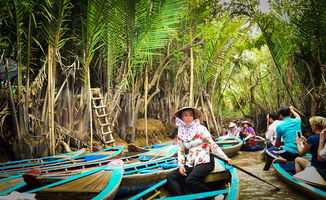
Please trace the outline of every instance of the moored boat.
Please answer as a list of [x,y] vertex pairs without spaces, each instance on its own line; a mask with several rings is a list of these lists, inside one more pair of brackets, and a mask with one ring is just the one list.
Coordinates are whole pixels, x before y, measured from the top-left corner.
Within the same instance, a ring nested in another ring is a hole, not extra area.
[[248,140],[247,142],[243,144],[240,150],[243,151],[253,151],[262,150],[264,149],[266,145],[265,144],[265,138],[264,138],[260,136],[256,136],[253,140],[253,138]]
[[95,152],[79,156],[69,159],[56,160],[48,162],[42,163],[37,163],[25,165],[13,166],[5,167],[0,169],[0,176],[4,177],[22,174],[36,167],[38,167],[42,169],[40,170],[47,169],[56,168],[65,166],[65,167],[78,165],[82,164],[85,165],[91,163],[104,161],[109,160],[120,155],[122,153],[124,146],[115,146],[113,147],[108,148]]
[[278,176],[285,182],[292,187],[296,189],[306,195],[311,197],[312,198],[320,200],[322,199],[326,199],[326,188],[316,187],[298,180],[293,179],[293,175],[295,172],[295,166],[293,162],[288,162],[290,163],[274,163],[272,164]]
[[241,148],[243,144],[243,141],[239,138],[232,137],[228,136],[222,136],[218,138],[215,141],[227,156],[230,157],[235,156]]
[[[138,171],[144,168],[151,166],[157,165],[158,161],[162,160],[161,164],[167,162],[165,160],[174,156],[177,152],[177,145],[170,145],[168,146],[152,150],[148,152],[143,153],[136,155],[107,161],[90,163],[84,165],[78,164],[71,166],[62,166],[54,168],[42,168],[42,173],[36,177],[32,175],[25,176],[24,178],[29,177],[26,181],[28,185],[34,186],[31,184],[38,183],[43,184],[50,183],[78,174],[88,171],[100,166],[107,165],[115,165],[117,163],[124,167],[127,171],[134,170],[134,172]],[[32,180],[31,182],[28,180]]]
[[37,165],[37,163],[44,163],[55,162],[59,160],[67,159],[71,159],[75,157],[79,156],[85,152],[85,151],[84,147],[83,149],[76,151],[62,154],[51,156],[38,158],[32,159],[26,159],[22,160],[12,161],[1,163],[0,164],[0,169],[11,167],[14,168],[19,166],[22,165],[26,166],[34,164]]

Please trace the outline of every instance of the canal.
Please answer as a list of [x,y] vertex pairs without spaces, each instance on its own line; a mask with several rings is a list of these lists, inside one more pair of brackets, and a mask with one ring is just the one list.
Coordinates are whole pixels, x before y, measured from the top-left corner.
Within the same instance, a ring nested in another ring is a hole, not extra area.
[[261,160],[261,151],[251,152],[240,151],[237,155],[232,158],[234,164],[244,169],[273,184],[281,189],[281,191],[276,192],[273,187],[261,181],[238,170],[240,182],[240,200],[246,200],[250,199],[257,200],[281,200],[307,200],[310,198],[305,196],[301,193],[285,184],[281,179],[277,177],[272,166],[269,171],[263,171],[265,163]]

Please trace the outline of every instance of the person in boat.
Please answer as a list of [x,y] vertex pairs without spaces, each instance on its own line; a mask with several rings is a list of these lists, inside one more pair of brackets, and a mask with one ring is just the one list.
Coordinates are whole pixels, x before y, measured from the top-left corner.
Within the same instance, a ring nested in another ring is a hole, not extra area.
[[244,142],[245,143],[252,138],[255,138],[255,132],[249,121],[244,121],[241,123],[242,127],[240,130],[240,137]]
[[200,124],[200,119],[202,114],[198,109],[191,107],[184,107],[175,112],[172,120],[175,120],[175,124],[178,128],[178,135],[177,139],[178,151],[178,168],[167,175],[167,182],[170,193],[174,196],[185,194],[185,186],[193,193],[207,192],[209,189],[203,182],[204,178],[212,172],[214,168],[214,159],[210,153],[212,153],[228,161],[228,165],[233,163],[225,154],[217,144],[213,141],[211,136],[206,127]]
[[[268,148],[265,152],[267,159],[271,161],[276,159],[276,162],[284,162],[296,160],[294,159],[299,156],[299,154],[296,143],[296,138],[297,138],[296,134],[298,131],[300,135],[302,135],[301,128],[301,123],[302,121],[298,113],[293,110],[295,109],[292,106],[288,107],[281,107],[278,112],[279,117],[282,121],[282,123],[276,127],[276,138],[275,147]],[[283,139],[284,146],[281,147],[281,139]],[[295,118],[290,118],[291,112]]]
[[231,136],[237,138],[241,137],[240,136],[240,129],[241,128],[237,127],[236,123],[230,122],[228,126],[228,128],[225,134],[225,136]]
[[[322,132],[323,128],[323,124],[326,120],[324,117],[316,116],[314,116],[309,119],[309,121],[311,129],[314,134],[307,139],[304,137],[297,138],[297,145],[299,153],[300,156],[304,156],[306,153],[310,153],[312,156],[311,162],[301,157],[297,157],[295,160],[295,167],[296,173],[298,173],[302,171],[308,166],[314,167],[322,177],[326,180],[326,161],[319,161],[318,158],[318,149],[320,137],[320,133]],[[304,145],[303,148],[301,145],[301,141]]]
[[320,134],[320,137],[318,149],[318,160],[321,161],[326,161],[326,147],[325,143],[326,139],[326,120],[325,120],[323,125],[323,129],[324,128]]
[[267,119],[270,124],[268,127],[266,134],[265,133],[266,139],[271,140],[267,142],[267,148],[269,148],[275,145],[276,139],[276,127],[282,123],[282,122],[283,121],[279,120],[278,115],[276,112],[272,112],[267,115]]

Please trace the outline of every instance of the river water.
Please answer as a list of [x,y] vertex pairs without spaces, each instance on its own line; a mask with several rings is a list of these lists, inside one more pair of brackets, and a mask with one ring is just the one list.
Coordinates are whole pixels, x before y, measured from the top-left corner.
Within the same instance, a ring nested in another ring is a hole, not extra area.
[[238,155],[232,157],[233,163],[246,170],[269,182],[273,184],[281,189],[281,191],[276,192],[273,187],[261,181],[238,170],[237,171],[239,175],[240,183],[240,200],[246,200],[250,199],[257,200],[281,200],[306,200],[310,199],[298,191],[290,187],[286,184],[279,178],[277,176],[272,165],[268,172],[263,170],[265,163],[261,158],[261,151],[251,152],[240,151]]

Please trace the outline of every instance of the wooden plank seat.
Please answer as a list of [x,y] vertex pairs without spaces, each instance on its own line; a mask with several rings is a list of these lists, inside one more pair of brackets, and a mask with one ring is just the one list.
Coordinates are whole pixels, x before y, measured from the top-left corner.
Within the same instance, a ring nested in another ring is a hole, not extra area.
[[112,171],[107,171],[103,170],[98,172],[69,182],[50,188],[42,190],[38,192],[65,192],[84,193],[96,193],[100,192],[105,188],[108,181],[112,175]]
[[240,142],[237,140],[226,140],[222,141],[218,142],[220,141],[215,142],[219,145],[232,144],[237,144]]

